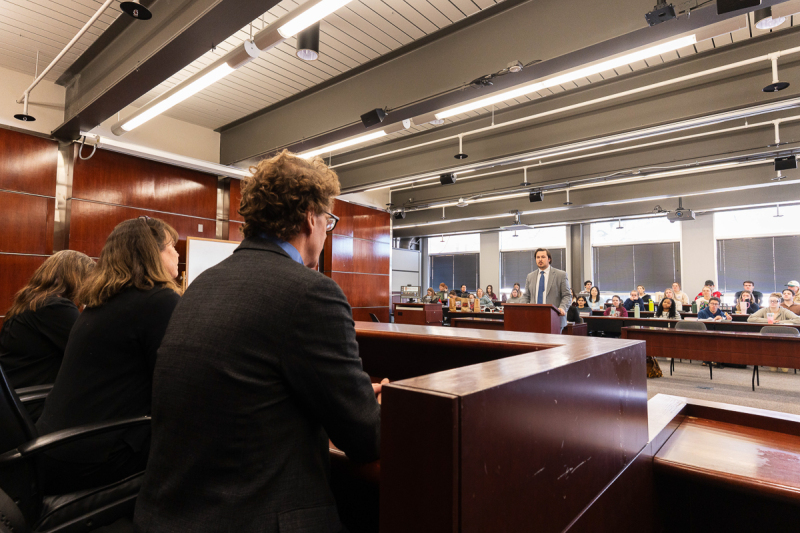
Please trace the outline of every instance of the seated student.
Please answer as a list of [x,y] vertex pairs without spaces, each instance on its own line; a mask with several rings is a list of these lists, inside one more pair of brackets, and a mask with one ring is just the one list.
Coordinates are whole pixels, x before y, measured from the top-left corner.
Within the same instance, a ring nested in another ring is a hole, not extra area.
[[715,291],[715,284],[713,280],[706,280],[703,288],[700,293],[699,292],[695,299],[696,300],[703,298],[708,302],[708,298],[705,298],[705,289],[707,286],[710,290],[710,295],[721,299],[722,295],[720,291]]
[[625,300],[624,304],[625,310],[632,311],[635,306],[639,306],[640,311],[646,309],[640,298],[640,296],[637,290],[631,290],[629,298]]
[[753,302],[751,293],[748,291],[742,291],[738,293],[737,302],[734,311],[735,314],[752,314],[756,312],[760,307]]
[[714,297],[720,299],[721,297],[713,295],[711,286],[707,285],[703,287],[701,294],[695,299],[697,306],[698,311],[703,309],[707,307],[711,298]]
[[585,296],[579,295],[577,298],[576,304],[571,306],[570,307],[567,313],[567,322],[582,323],[583,319],[580,315],[587,315],[591,314],[591,309],[588,305]]
[[460,291],[458,291],[458,295],[463,298],[468,298],[470,293],[469,293],[467,289],[466,285],[462,284]]
[[672,282],[672,290],[675,301],[682,306],[686,306],[690,305],[690,301],[688,295],[682,291],[680,283],[676,282]]
[[[516,289],[517,293],[517,298],[522,297],[522,292],[521,287],[519,283],[515,283],[513,284],[512,293],[513,296],[513,290]],[[503,302],[507,302],[507,298],[505,294],[503,294],[502,299]],[[510,302],[513,303],[518,303],[516,302]],[[523,302],[518,302],[521,303],[525,303]]]
[[[182,290],[175,280],[178,274],[178,254],[173,247],[179,236],[172,227],[155,218],[141,217],[119,223],[110,234],[101,252],[96,266],[83,287],[79,298],[87,305],[71,332],[60,371],[36,425],[41,435],[76,426],[150,414],[152,381],[157,351]],[[103,435],[63,446],[45,453],[41,457],[46,476],[45,494],[60,494],[107,484],[144,470],[149,450],[150,427],[139,427],[111,435]]]
[[480,312],[480,305],[478,299],[477,299],[475,294],[470,293],[468,297],[469,300],[468,305],[470,311]]
[[526,303],[521,297],[519,289],[516,286],[512,291],[510,296],[505,303]]
[[647,308],[649,303],[652,299],[650,295],[646,294],[645,287],[642,285],[637,285],[637,291],[640,299],[643,303],[645,309]]
[[592,286],[589,292],[589,295],[587,299],[587,303],[592,310],[600,310],[604,308],[604,303],[600,296],[600,290],[598,286]]
[[476,296],[478,300],[481,307],[486,307],[492,309],[495,307],[494,304],[488,295],[484,294],[482,289],[478,287]]
[[669,297],[664,297],[659,303],[653,318],[662,319],[682,319],[682,317],[677,310],[676,305],[673,299]]
[[492,285],[487,285],[485,293],[486,297],[487,296],[494,302],[500,299],[498,297],[494,292],[493,294],[493,289]]
[[768,298],[767,306],[760,309],[748,317],[748,322],[761,323],[768,323],[770,318],[768,315],[771,314],[773,323],[788,322],[797,319],[799,316],[781,305],[783,299],[780,293],[771,293]]
[[720,309],[720,299],[715,296],[709,297],[708,306],[699,311],[697,318],[699,320],[712,320],[717,321],[728,320],[732,320],[732,316]]
[[604,311],[604,316],[629,317],[628,311],[625,306],[621,305],[621,298],[617,295],[613,295],[611,302],[611,306],[607,307]]
[[422,303],[438,303],[439,299],[432,288],[428,287],[426,295],[422,297]]
[[751,299],[758,309],[762,305],[763,297],[762,293],[753,289],[755,285],[753,281],[747,281],[743,282],[743,290],[735,293],[735,297],[738,302],[740,297],[743,292],[749,292],[751,295]]
[[436,295],[439,299],[442,302],[446,302],[448,298],[448,289],[447,285],[443,282],[439,284],[439,292],[436,293]]
[[66,250],[53,254],[37,269],[26,286],[15,295],[12,306],[7,312],[0,333],[0,364],[12,387],[16,389],[54,383],[61,365],[70,331],[79,316],[78,295],[84,280],[94,266],[94,262],[82,252]]
[[794,300],[794,294],[792,290],[787,288],[781,292],[782,297],[782,301],[781,306],[787,309],[797,315],[800,315],[800,303],[796,303]]
[[590,294],[593,284],[591,280],[586,280],[584,283],[583,290],[577,295],[583,295],[588,297]]
[[795,280],[791,280],[793,281],[788,282],[786,286],[794,293],[794,303],[800,303],[800,282]]

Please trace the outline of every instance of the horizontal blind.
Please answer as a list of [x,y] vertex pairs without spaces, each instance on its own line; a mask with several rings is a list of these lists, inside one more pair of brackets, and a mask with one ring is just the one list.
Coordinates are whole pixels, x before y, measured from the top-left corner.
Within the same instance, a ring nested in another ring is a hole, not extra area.
[[788,282],[800,278],[800,236],[774,237],[775,278],[777,287],[775,291],[782,291]]
[[733,292],[741,290],[743,282],[747,280],[753,281],[757,290],[766,294],[774,291],[776,284],[775,279],[774,238],[770,237],[763,238],[731,239],[718,241],[719,289],[724,292]]
[[462,284],[467,286],[468,292],[475,292],[478,286],[479,272],[479,254],[458,254],[453,256],[453,264],[454,288],[459,289]]
[[623,293],[629,292],[635,286],[633,245],[629,245],[619,246],[593,247],[594,271],[595,283],[601,291]]
[[642,285],[651,293],[662,291],[671,286],[673,282],[680,282],[680,243],[654,243],[650,244],[633,245],[634,257],[635,286]]
[[513,287],[514,282],[519,284],[524,289],[526,276],[533,270],[532,255],[532,251],[511,251],[509,252],[501,252],[501,289],[510,291]]
[[453,255],[440,255],[436,256],[430,256],[431,266],[431,278],[429,286],[438,290],[439,284],[443,282],[451,289],[454,289],[453,280],[454,279],[453,272]]

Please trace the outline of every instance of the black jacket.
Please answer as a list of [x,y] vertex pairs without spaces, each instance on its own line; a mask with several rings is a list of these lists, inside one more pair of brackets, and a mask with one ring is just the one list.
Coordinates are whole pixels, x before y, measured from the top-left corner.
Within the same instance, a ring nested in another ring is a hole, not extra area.
[[134,523],[141,532],[267,532],[290,531],[339,532],[341,526],[329,484],[329,439],[352,459],[365,462],[378,459],[380,443],[380,410],[367,375],[362,369],[351,311],[343,292],[333,280],[292,260],[278,245],[258,238],[247,238],[225,261],[205,271],[191,284],[174,313],[160,349],[153,384],[153,433],[148,467],[136,507]]

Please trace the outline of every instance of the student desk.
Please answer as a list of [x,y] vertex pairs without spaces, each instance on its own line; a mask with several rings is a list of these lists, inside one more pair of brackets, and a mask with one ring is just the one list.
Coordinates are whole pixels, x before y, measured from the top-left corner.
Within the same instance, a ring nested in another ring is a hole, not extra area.
[[[480,329],[501,331],[505,329],[503,313],[471,313],[466,316],[458,316],[452,315],[450,323],[451,327]],[[568,323],[561,333],[569,335],[587,336],[588,332],[587,324],[583,323]]]
[[[731,314],[733,322],[746,322],[749,315],[743,314]],[[640,318],[653,318],[656,312],[646,311],[641,311],[640,314]],[[680,312],[681,315],[684,319],[689,318],[697,318],[697,313],[685,312]],[[604,316],[604,310],[593,310],[591,316]],[[634,319],[632,310],[629,314],[630,317]]]
[[[659,327],[633,326],[622,328],[622,338],[646,341],[647,356],[676,358],[734,364],[791,368],[800,368],[800,338],[782,335],[765,335],[755,332],[678,330]],[[752,389],[756,384],[757,373],[754,367]]]
[[[666,327],[674,328],[674,324],[680,320],[670,320],[647,318],[621,317],[587,316],[583,317],[588,326],[589,332],[621,333],[623,327],[635,326]],[[703,321],[707,329],[712,331],[759,332],[763,327],[769,325],[765,323],[757,323],[726,321]],[[793,325],[789,326],[800,329],[800,325]]]

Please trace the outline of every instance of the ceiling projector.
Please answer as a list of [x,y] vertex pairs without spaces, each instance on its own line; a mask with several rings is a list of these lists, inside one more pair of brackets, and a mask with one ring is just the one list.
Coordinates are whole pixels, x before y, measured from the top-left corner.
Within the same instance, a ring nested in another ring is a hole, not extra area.
[[682,198],[679,198],[679,205],[677,209],[673,211],[667,212],[667,218],[670,222],[691,220],[695,220],[695,214],[692,210],[683,208],[682,203]]

